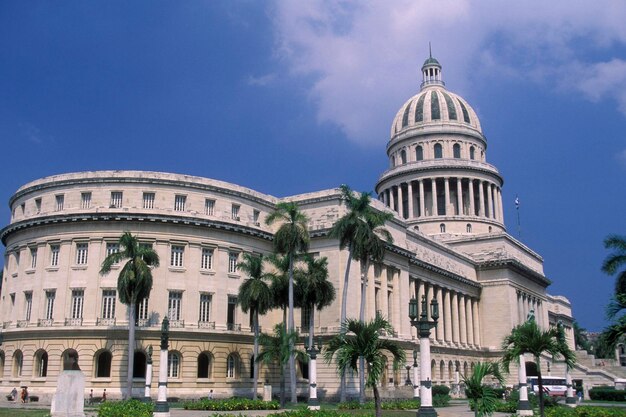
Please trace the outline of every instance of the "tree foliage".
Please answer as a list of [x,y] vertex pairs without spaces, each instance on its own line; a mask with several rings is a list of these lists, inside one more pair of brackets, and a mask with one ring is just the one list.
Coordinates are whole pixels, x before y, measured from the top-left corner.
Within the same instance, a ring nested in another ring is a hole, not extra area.
[[496,411],[499,400],[496,392],[492,386],[484,383],[485,378],[495,379],[498,384],[503,384],[504,380],[501,374],[499,364],[495,362],[489,362],[485,363],[479,363],[475,365],[470,376],[461,376],[465,385],[465,393],[477,417],[489,416]]
[[607,308],[607,318],[613,322],[603,331],[602,340],[606,343],[608,350],[612,350],[616,344],[626,332],[626,315],[622,313],[626,310],[626,236],[610,235],[604,241],[605,248],[614,251],[605,258],[602,267],[602,271],[610,275],[616,275],[615,288],[614,294]]

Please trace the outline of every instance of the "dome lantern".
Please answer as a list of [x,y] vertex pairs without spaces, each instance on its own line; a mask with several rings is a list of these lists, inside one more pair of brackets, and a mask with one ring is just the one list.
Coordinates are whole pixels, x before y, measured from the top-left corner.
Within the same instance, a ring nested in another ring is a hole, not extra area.
[[429,58],[425,60],[425,61],[422,67],[422,74],[423,78],[422,82],[420,86],[422,90],[423,89],[428,86],[433,85],[437,85],[444,86],[445,84],[442,79],[441,74],[441,70],[442,68],[438,60],[432,57],[432,52],[429,43]]

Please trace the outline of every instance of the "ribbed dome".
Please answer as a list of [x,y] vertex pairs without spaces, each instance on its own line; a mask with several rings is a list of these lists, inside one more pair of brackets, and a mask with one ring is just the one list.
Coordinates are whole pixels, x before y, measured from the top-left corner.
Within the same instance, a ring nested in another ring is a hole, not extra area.
[[474,110],[463,98],[454,93],[447,91],[443,85],[428,85],[417,94],[404,103],[395,117],[391,129],[391,138],[404,131],[416,128],[422,128],[430,126],[456,125],[458,127],[463,127],[478,131],[482,135],[480,122]]

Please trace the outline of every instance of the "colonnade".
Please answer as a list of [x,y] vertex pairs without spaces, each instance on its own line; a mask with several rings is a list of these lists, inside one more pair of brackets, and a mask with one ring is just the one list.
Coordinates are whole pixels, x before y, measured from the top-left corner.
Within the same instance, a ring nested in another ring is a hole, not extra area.
[[533,310],[536,321],[540,327],[544,328],[548,327],[547,317],[545,315],[542,300],[538,297],[520,290],[517,290],[517,301],[518,321],[519,325],[527,320],[529,312]]
[[[437,327],[431,333],[431,338],[434,342],[451,345],[477,347],[481,346],[479,303],[478,299],[469,295],[433,284],[422,280],[412,279],[411,284],[411,297],[416,297],[420,303],[424,294],[428,302],[428,319],[431,320],[430,302],[434,297],[438,302],[440,315]],[[416,330],[412,327],[412,335],[416,336]]]
[[492,219],[503,222],[503,212],[501,188],[493,182],[477,179],[457,177],[437,177],[435,178],[426,178],[393,184],[379,193],[379,198],[386,206],[399,213],[400,217],[407,219],[419,218],[431,216],[452,216],[456,215],[475,216]]

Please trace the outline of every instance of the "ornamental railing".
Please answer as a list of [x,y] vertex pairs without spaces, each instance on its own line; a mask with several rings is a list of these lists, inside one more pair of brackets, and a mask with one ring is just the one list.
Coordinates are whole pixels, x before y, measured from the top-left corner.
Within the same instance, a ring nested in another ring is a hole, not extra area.
[[198,328],[209,329],[215,329],[215,322],[199,321],[198,324]]
[[38,324],[37,322],[38,327],[51,327],[53,324],[53,319],[38,319]]
[[66,318],[65,321],[65,326],[82,326],[83,319],[81,318]]
[[232,331],[241,331],[241,324],[231,323],[227,323],[227,330]]
[[115,326],[116,322],[116,319],[114,318],[97,318],[96,323],[97,326]]

